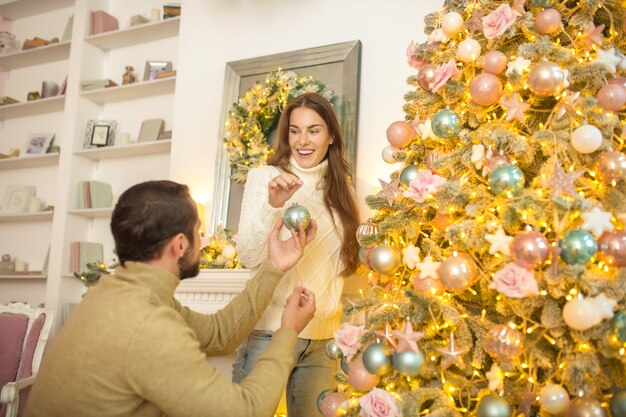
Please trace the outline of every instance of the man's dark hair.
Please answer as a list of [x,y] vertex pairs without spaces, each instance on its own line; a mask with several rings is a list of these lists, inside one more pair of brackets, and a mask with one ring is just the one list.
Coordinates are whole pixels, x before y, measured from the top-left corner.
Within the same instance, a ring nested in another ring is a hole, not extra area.
[[120,263],[123,267],[126,261],[147,261],[157,259],[168,240],[181,232],[188,238],[190,242],[194,242],[194,229],[197,219],[197,212],[187,186],[170,181],[163,180],[145,182],[132,186],[121,195],[112,215],[111,228],[115,243],[116,251]]

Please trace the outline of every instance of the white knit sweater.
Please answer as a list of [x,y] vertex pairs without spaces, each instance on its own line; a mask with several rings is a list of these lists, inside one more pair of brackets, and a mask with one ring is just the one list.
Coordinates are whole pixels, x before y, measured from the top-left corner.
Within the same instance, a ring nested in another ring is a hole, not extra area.
[[[237,238],[238,257],[246,267],[254,269],[267,257],[267,239],[274,224],[289,206],[296,203],[306,207],[318,225],[317,237],[306,246],[303,256],[293,268],[285,274],[277,287],[273,298],[255,329],[275,331],[280,327],[283,309],[286,298],[291,294],[296,283],[302,281],[306,287],[315,293],[317,308],[315,316],[298,337],[307,339],[323,339],[332,338],[334,330],[338,328],[341,315],[341,296],[345,280],[339,274],[343,267],[340,257],[342,230],[340,219],[335,215],[335,228],[331,215],[326,208],[323,201],[323,175],[328,165],[326,160],[311,169],[302,169],[292,157],[288,168],[302,180],[303,185],[282,208],[273,208],[268,201],[268,184],[271,179],[280,174],[280,170],[273,166],[265,166],[249,171],[244,192]],[[283,227],[279,238],[286,240],[291,236],[287,228]]]

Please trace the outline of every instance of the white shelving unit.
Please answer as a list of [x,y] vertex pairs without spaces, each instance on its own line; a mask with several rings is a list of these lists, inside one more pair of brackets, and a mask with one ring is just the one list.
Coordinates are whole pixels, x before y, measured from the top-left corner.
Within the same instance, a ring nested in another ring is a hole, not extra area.
[[33,168],[37,167],[54,166],[58,164],[59,158],[59,152],[56,153],[52,153],[40,155],[24,156],[13,158],[0,159],[0,171],[9,170]]
[[[14,251],[6,244],[3,251],[28,262],[32,270],[39,267],[49,240],[48,275],[18,274],[0,276],[0,303],[18,299],[37,286],[42,299],[28,297],[31,304],[44,303],[60,316],[64,305],[79,302],[85,289],[79,280],[64,278],[70,268],[70,245],[76,241],[101,242],[104,247],[104,262],[114,257],[108,221],[112,214],[112,208],[96,209],[76,209],[77,185],[85,181],[99,181],[111,184],[115,197],[127,188],[142,180],[167,178],[172,142],[176,136],[172,124],[176,89],[176,76],[142,81],[146,62],[153,60],[171,61],[176,70],[179,40],[180,18],[167,19],[104,33],[89,35],[91,11],[103,10],[117,18],[122,28],[141,7],[147,13],[153,8],[161,8],[163,3],[157,0],[130,2],[123,0],[0,0],[0,14],[15,21],[14,27],[29,30],[47,20],[58,27],[73,15],[72,38],[68,41],[0,56],[0,69],[11,76],[5,77],[5,91],[0,93],[22,101],[22,91],[31,91],[33,86],[10,84],[14,80],[57,80],[67,75],[66,95],[0,106],[0,148],[8,136],[26,137],[34,129],[46,131],[51,120],[59,126],[55,131],[55,144],[61,148],[60,153],[11,158],[0,160],[0,184],[4,180],[4,184],[35,185],[39,191],[43,185],[35,183],[46,177],[55,176],[54,201],[45,202],[54,206],[54,211],[31,213],[0,214],[0,236],[5,229],[13,233],[37,234],[43,249],[28,256]],[[164,119],[167,130],[173,130],[173,139],[118,145],[119,135],[124,131],[133,139],[137,138],[143,119]],[[89,120],[106,120],[117,121],[113,146],[82,150]],[[80,89],[81,79],[110,79],[121,85],[121,73],[129,65],[136,68],[136,83],[86,91]],[[42,35],[15,32],[17,40]],[[11,293],[21,280],[24,284],[23,292]],[[48,67],[56,74],[50,75]]]

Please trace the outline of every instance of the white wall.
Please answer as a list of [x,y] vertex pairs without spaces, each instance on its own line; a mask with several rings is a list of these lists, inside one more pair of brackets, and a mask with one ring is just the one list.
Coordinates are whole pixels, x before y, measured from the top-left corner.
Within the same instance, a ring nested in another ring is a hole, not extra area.
[[403,95],[410,90],[404,80],[415,71],[406,64],[405,51],[411,40],[424,41],[423,18],[428,12],[440,9],[440,2],[425,2],[421,0],[394,0],[386,2],[370,0],[216,0],[210,1],[188,0],[183,3],[179,55],[179,68],[174,118],[175,139],[173,143],[170,175],[171,179],[189,184],[194,194],[212,198],[214,161],[221,140],[218,136],[222,101],[225,62],[360,39],[362,44],[357,156],[357,193],[363,219],[368,216],[369,210],[364,203],[364,198],[379,186],[377,178],[387,179],[392,169],[380,157],[381,149],[388,144],[385,134],[387,126],[392,122],[403,118]]

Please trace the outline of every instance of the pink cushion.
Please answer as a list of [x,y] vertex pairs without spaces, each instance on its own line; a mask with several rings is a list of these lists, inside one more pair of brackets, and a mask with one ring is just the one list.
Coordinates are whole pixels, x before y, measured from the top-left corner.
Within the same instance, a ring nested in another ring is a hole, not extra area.
[[[22,379],[32,375],[32,371],[35,349],[36,349],[38,340],[46,318],[45,314],[40,314],[33,323],[24,345],[22,356],[22,360],[19,367],[17,379]],[[30,387],[20,390],[20,397],[18,413],[17,412],[18,417],[22,416],[29,395]]]
[[[4,335],[0,339],[0,387],[4,386],[7,382],[15,381],[17,376],[20,357],[28,322],[27,316],[8,313],[0,313],[0,334]],[[0,415],[5,415],[7,405],[3,403],[0,407]]]

